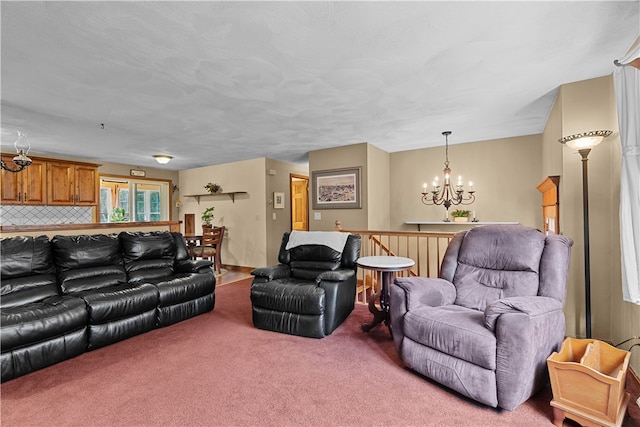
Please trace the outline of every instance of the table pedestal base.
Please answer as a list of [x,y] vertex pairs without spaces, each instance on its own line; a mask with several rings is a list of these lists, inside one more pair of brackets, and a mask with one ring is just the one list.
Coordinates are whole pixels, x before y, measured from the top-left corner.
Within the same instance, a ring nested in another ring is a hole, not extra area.
[[[364,332],[368,332],[373,328],[381,323],[385,323],[391,334],[389,307],[389,287],[393,282],[396,272],[409,270],[415,263],[412,259],[403,257],[387,256],[367,256],[358,259],[358,266],[375,272],[376,280],[372,282],[372,291],[376,289],[375,282],[380,286],[379,291],[371,296],[369,300],[369,310],[373,315],[373,321],[361,325]],[[379,309],[376,305],[376,299],[379,303]]]
[[389,315],[388,310],[378,308],[375,303],[376,300],[380,300],[381,293],[378,292],[370,297],[368,305],[369,310],[374,316],[373,320],[367,323],[362,323],[362,330],[365,332],[369,332],[373,328],[383,322],[388,326],[389,324]]

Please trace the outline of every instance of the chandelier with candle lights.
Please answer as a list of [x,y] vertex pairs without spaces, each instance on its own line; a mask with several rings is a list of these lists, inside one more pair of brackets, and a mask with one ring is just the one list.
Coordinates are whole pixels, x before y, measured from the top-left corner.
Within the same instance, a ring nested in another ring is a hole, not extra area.
[[465,194],[464,186],[462,180],[462,176],[458,176],[456,185],[451,183],[451,170],[449,166],[448,153],[448,137],[453,132],[449,131],[445,131],[441,134],[445,136],[445,159],[443,172],[444,174],[444,181],[441,185],[437,176],[436,176],[433,182],[433,187],[430,191],[426,182],[423,184],[423,188],[421,200],[424,205],[443,205],[447,211],[445,221],[448,221],[448,210],[453,205],[467,205],[472,204],[475,200],[475,191],[473,188],[473,183],[469,180],[469,188]]

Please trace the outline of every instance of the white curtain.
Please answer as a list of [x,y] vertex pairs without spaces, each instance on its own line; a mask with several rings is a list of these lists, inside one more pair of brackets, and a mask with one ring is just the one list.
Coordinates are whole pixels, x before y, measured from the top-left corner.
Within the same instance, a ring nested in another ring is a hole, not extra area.
[[[621,169],[620,200],[620,219],[622,282],[624,300],[640,305],[640,70],[630,65],[616,67],[613,73],[622,152]],[[634,45],[624,57],[619,60],[619,64],[627,64],[640,57],[640,36]]]

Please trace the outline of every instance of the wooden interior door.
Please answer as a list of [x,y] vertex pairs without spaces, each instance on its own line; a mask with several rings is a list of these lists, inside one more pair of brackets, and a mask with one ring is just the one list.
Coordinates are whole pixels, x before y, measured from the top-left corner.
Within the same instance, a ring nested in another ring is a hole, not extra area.
[[191,236],[195,235],[195,214],[191,213],[186,213],[184,216],[185,235],[187,236]]
[[291,174],[290,177],[291,205],[291,229],[298,231],[308,231],[308,190],[309,178],[306,176],[295,175]]

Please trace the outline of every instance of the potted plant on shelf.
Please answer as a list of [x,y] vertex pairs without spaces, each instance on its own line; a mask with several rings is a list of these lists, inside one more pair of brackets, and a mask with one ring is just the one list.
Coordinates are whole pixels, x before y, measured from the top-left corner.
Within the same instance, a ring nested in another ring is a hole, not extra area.
[[452,212],[453,219],[454,217],[454,222],[468,222],[468,218],[470,214],[470,210],[456,210]]
[[202,225],[203,228],[211,228],[212,226],[211,222],[214,218],[214,214],[213,213],[215,208],[213,206],[208,208],[207,208],[203,211],[201,215]]
[[214,183],[208,182],[204,187],[209,193],[213,194],[218,193],[222,191],[222,189],[220,185],[216,183]]
[[118,207],[116,207],[110,212],[109,217],[109,221],[112,222],[123,222],[128,220],[126,212],[124,208]]

